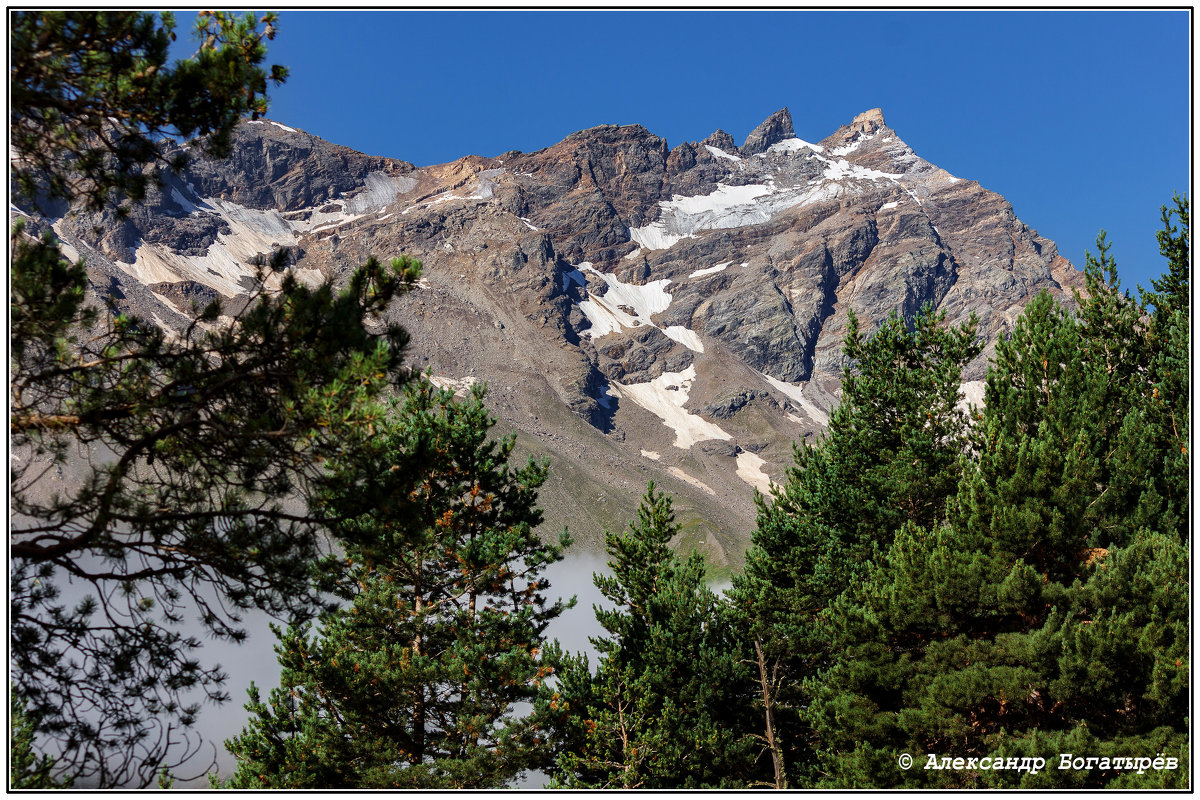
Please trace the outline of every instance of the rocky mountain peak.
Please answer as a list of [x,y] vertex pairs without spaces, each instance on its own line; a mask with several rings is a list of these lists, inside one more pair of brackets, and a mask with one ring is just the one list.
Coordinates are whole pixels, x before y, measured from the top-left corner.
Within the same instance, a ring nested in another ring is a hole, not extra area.
[[86,215],[41,221],[85,258],[96,290],[119,289],[123,310],[166,326],[183,327],[192,301],[220,295],[235,303],[258,280],[250,261],[284,247],[297,280],[342,279],[368,256],[413,255],[425,264],[421,283],[397,303],[393,318],[412,334],[412,363],[455,389],[480,380],[490,385],[489,405],[529,454],[552,458],[554,469],[543,494],[550,529],[565,525],[598,546],[598,531],[625,524],[649,478],[671,491],[690,537],[684,547],[703,550],[716,562],[736,563],[754,524],[753,492],[783,478],[796,440],[820,434],[837,402],[843,363],[841,349],[851,310],[869,331],[896,309],[908,317],[930,302],[956,324],[975,314],[988,348],[963,377],[977,387],[997,336],[1010,329],[1026,300],[1044,288],[1067,301],[1080,277],[1049,242],[1020,222],[1004,198],[923,160],[886,125],[880,109],[867,111],[816,144],[797,138],[785,107],[756,127],[740,150],[725,131],[673,148],[640,125],[605,125],[578,132],[535,153],[466,158],[430,167],[365,155],[267,119],[240,126],[227,160],[195,159],[159,193],[118,224]]
[[721,129],[717,129],[699,144],[703,146],[709,146],[717,148],[727,153],[735,153],[738,149],[732,136],[728,133]]
[[858,115],[853,119],[850,125],[851,129],[867,135],[872,134],[886,126],[881,108],[873,108]]
[[741,147],[741,152],[746,156],[752,156],[764,152],[771,146],[784,140],[795,137],[792,118],[788,109],[785,107],[770,116],[750,133]]

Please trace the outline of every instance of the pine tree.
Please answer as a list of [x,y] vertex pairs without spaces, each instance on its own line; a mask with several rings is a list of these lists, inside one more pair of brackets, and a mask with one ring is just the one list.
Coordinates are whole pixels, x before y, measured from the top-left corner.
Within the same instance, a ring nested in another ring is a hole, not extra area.
[[615,607],[610,610],[595,607],[596,618],[608,634],[591,639],[600,655],[594,676],[585,655],[566,659],[555,686],[544,689],[548,707],[559,712],[561,744],[554,777],[559,785],[576,788],[709,788],[747,785],[754,761],[754,740],[739,732],[746,727],[741,717],[751,685],[739,657],[724,605],[705,585],[703,559],[698,553],[682,561],[670,548],[669,542],[678,532],[670,498],[649,484],[636,520],[623,535],[606,532],[605,540],[612,576],[595,575],[595,584]]
[[759,685],[762,739],[771,755],[775,787],[782,789],[817,781],[816,741],[800,713],[810,702],[805,682],[831,658],[829,636],[817,619],[842,592],[859,583],[904,523],[932,524],[944,517],[946,500],[955,490],[968,437],[968,419],[960,404],[961,371],[980,351],[973,321],[957,329],[946,328],[943,316],[926,307],[910,325],[894,313],[870,338],[864,337],[852,313],[846,339],[841,402],[834,412],[825,438],[815,446],[799,445],[785,484],[774,489],[770,500],[757,495],[758,520],[744,574],[734,579],[734,593],[744,635],[752,645],[745,657],[755,664]]
[[69,778],[62,784],[57,783],[52,776],[54,761],[53,757],[38,754],[34,747],[34,722],[26,715],[24,702],[15,697],[10,697],[10,737],[9,788],[17,790],[26,789],[39,789],[70,788],[71,782]]
[[[240,642],[242,612],[253,607],[304,619],[323,605],[312,581],[312,566],[329,548],[329,523],[311,502],[327,484],[329,459],[367,437],[383,410],[376,396],[406,381],[404,330],[381,319],[393,299],[414,280],[420,266],[407,258],[386,266],[372,258],[343,286],[304,287],[286,275],[272,293],[262,285],[283,260],[260,265],[259,284],[235,313],[213,302],[186,329],[168,334],[154,324],[118,313],[90,299],[85,264],[65,258],[51,233],[34,239],[18,221],[10,250],[10,616],[12,693],[23,700],[40,748],[56,755],[52,777],[105,787],[145,786],[196,748],[198,700],[225,701],[222,671],[195,658],[201,638],[182,634],[180,621],[198,613],[207,634]],[[124,11],[16,11],[11,24],[10,124],[15,202],[61,215],[84,207],[128,210],[163,166],[162,137],[197,137],[196,148],[220,156],[237,121],[264,112],[267,80],[282,81],[285,70],[260,66],[276,20],[203,12],[198,19],[199,48],[192,57],[166,64],[175,25],[170,16]],[[84,587],[82,597],[64,598],[66,583]]]
[[424,383],[408,391],[404,404],[366,447],[344,454],[334,471],[343,483],[325,499],[335,509],[346,502],[349,484],[372,485],[371,495],[388,498],[367,514],[347,515],[337,530],[356,545],[347,548],[349,605],[325,615],[315,631],[306,623],[278,631],[281,684],[264,703],[256,688],[250,691],[251,722],[241,735],[226,743],[239,762],[229,788],[492,788],[505,786],[527,769],[543,765],[548,740],[538,713],[516,716],[516,705],[534,700],[538,686],[554,669],[542,652],[545,626],[566,607],[562,601],[546,605],[542,572],[568,542],[565,533],[557,546],[542,543],[532,530],[542,520],[535,493],[546,477],[546,467],[533,461],[514,471],[507,465],[515,439],[487,440],[492,421],[483,405],[482,386],[462,403]]
[[[1187,785],[1188,582],[1186,459],[1178,459],[1179,441],[1161,386],[1188,386],[1181,360],[1157,360],[1153,318],[1120,287],[1104,236],[1086,266],[1087,292],[1075,317],[1043,294],[1029,303],[1011,335],[1000,341],[973,439],[974,464],[964,471],[945,519],[933,525],[906,524],[864,582],[841,596],[827,612],[827,630],[838,658],[815,680],[813,701],[806,714],[822,744],[824,783],[835,786],[1169,787]],[[1036,775],[1012,770],[899,770],[895,760],[903,752],[954,757],[1151,756],[1161,753],[1181,759],[1178,770],[1135,773],[1104,762],[1083,770],[1047,770]],[[1187,265],[1172,264],[1173,285],[1186,288]],[[1162,302],[1169,314],[1178,314],[1180,297]]]
[[[168,64],[169,47],[176,40],[174,16],[166,11],[160,16],[148,12],[46,10],[13,12],[10,19],[10,144],[14,153],[13,176],[18,200],[45,208],[55,201],[82,202],[92,210],[144,199],[146,188],[158,177],[156,169],[144,170],[145,164],[161,162],[163,140],[201,138],[204,153],[221,158],[228,154],[233,129],[245,115],[257,120],[267,109],[267,82],[284,83],[288,70],[278,64],[264,70],[266,43],[276,37],[276,14],[238,17],[224,12],[200,11],[194,32],[199,45],[193,56]],[[182,169],[187,155],[180,153],[169,166]]]

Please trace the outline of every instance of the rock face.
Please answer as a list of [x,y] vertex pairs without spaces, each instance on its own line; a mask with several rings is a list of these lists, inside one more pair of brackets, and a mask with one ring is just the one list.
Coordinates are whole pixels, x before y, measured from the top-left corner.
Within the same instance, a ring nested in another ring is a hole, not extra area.
[[339,279],[369,256],[415,255],[426,265],[421,283],[394,311],[412,334],[415,363],[450,387],[484,379],[501,429],[516,429],[521,448],[553,463],[543,495],[551,527],[567,524],[586,547],[631,517],[648,478],[675,494],[686,548],[701,548],[716,562],[737,563],[753,526],[752,489],[783,478],[794,440],[819,434],[838,395],[842,339],[850,309],[869,331],[894,309],[909,317],[926,303],[945,310],[953,323],[975,314],[989,346],[963,379],[980,380],[996,337],[1011,326],[1027,299],[1044,288],[1065,301],[1081,280],[1052,244],[1022,223],[1002,197],[917,157],[873,108],[814,145],[795,137],[790,112],[782,108],[751,132],[740,149],[725,131],[674,147],[639,126],[603,126],[579,132],[546,149],[425,167],[361,154],[272,121],[242,125],[229,160],[197,161],[123,220],[83,215],[46,220],[69,247],[88,258],[95,291],[166,327],[180,327],[194,307],[220,296],[233,308],[256,279],[250,261],[284,247],[293,272],[302,280]]
[[793,122],[789,110],[785,107],[769,117],[749,134],[742,146],[741,153],[745,156],[753,156],[764,152],[773,145],[788,139],[794,138]]

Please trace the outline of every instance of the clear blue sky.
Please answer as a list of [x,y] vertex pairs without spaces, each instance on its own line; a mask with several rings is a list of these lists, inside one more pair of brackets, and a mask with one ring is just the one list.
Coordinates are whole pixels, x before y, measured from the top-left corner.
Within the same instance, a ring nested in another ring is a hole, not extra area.
[[512,149],[530,152],[553,144],[571,132],[600,124],[639,123],[674,146],[723,128],[739,143],[751,129],[776,109],[789,106],[798,136],[816,142],[867,108],[882,107],[889,125],[925,159],[1008,197],[1022,221],[1054,241],[1078,267],[1101,227],[1108,230],[1124,285],[1147,284],[1163,268],[1154,238],[1160,209],[1175,191],[1190,192],[1190,16],[1187,10],[1127,11],[864,11],[563,10],[559,11],[320,11],[294,9],[280,12],[280,36],[271,44],[270,61],[292,69],[288,83],[272,91],[271,117],[354,149],[428,165],[474,154],[493,156]]

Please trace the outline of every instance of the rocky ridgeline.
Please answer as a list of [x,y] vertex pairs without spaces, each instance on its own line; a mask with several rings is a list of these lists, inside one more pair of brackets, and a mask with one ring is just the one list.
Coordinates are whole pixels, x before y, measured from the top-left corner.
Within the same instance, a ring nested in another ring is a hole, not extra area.
[[[1080,276],[1051,243],[1023,224],[1002,197],[917,157],[874,108],[815,144],[797,138],[785,108],[753,130],[740,147],[720,129],[701,142],[674,146],[638,126],[603,126],[576,133],[547,149],[418,168],[406,162],[364,155],[273,121],[244,124],[226,161],[197,160],[126,218],[68,215],[48,221],[69,247],[88,258],[95,290],[166,327],[181,326],[193,306],[219,295],[233,301],[254,284],[253,258],[286,247],[292,269],[304,281],[343,276],[368,256],[414,255],[426,265],[421,285],[402,301],[395,314],[413,335],[414,360],[447,386],[487,380],[491,406],[527,451],[553,460],[552,479],[543,493],[551,525],[566,524],[586,543],[628,519],[648,478],[676,494],[687,548],[700,547],[718,562],[737,562],[753,525],[752,490],[784,476],[794,440],[820,433],[837,396],[847,312],[853,310],[869,330],[895,309],[908,316],[930,302],[958,323],[975,314],[989,343],[1010,326],[1027,300],[1043,288],[1066,300]],[[981,379],[991,345],[965,378]]]

